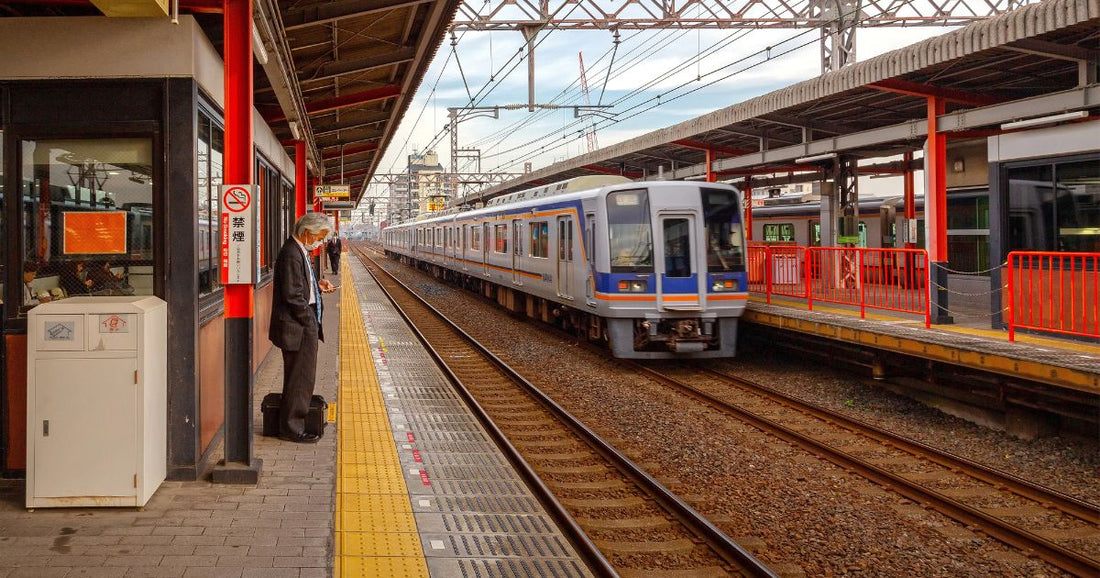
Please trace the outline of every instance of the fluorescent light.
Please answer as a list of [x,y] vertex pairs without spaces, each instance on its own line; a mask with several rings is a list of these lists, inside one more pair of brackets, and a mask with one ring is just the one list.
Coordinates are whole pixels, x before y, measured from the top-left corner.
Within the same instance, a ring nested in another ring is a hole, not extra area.
[[1006,130],[1018,129],[1056,123],[1060,122],[1080,119],[1088,116],[1088,112],[1084,110],[1066,113],[1043,117],[1029,119],[1002,124],[1000,128]]
[[297,140],[301,140],[300,128],[297,121],[291,121],[287,124],[289,124],[289,128],[292,135],[293,139]]
[[268,61],[268,55],[261,39],[258,31],[254,25],[252,27],[252,44],[254,56],[261,66],[266,65]]
[[832,160],[836,158],[836,153],[827,153],[811,156],[795,159],[795,164],[800,164],[811,163],[828,160]]

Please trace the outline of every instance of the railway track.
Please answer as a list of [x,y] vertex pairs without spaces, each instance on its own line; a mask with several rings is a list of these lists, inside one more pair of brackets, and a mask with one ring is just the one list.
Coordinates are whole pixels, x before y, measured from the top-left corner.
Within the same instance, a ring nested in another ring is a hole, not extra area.
[[606,441],[585,426],[371,259],[362,249],[356,249],[360,259],[478,415],[546,505],[572,535],[574,542],[598,575],[643,576],[674,572],[676,576],[776,576],[772,571]]
[[705,404],[833,462],[910,499],[930,507],[968,526],[1078,576],[1100,576],[1100,562],[1097,558],[1100,530],[1100,510],[1094,505],[902,437],[823,408],[810,405],[768,387],[705,367],[690,365],[652,367],[620,360],[625,367],[630,367]]

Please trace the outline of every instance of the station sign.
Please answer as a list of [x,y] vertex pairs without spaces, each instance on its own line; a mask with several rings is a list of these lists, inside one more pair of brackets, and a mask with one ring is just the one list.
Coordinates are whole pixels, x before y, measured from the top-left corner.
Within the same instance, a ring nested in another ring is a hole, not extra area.
[[258,220],[259,187],[255,185],[222,185],[221,190],[221,284],[255,284],[259,278],[259,218]]
[[355,209],[356,204],[351,201],[325,201],[323,204],[323,210],[327,212],[328,211],[351,210]]
[[314,188],[314,198],[323,202],[347,200],[351,197],[350,185],[342,184],[334,184],[332,185],[316,185]]

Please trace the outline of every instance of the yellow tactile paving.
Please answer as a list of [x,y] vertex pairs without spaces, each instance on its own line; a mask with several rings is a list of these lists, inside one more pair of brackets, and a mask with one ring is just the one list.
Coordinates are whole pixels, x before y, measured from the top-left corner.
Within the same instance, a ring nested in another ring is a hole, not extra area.
[[359,306],[358,296],[351,278],[350,265],[345,260],[341,273],[345,283],[341,297],[339,402],[334,415],[339,426],[338,445],[334,576],[384,576],[398,578],[427,578],[428,573],[388,415],[382,396]]

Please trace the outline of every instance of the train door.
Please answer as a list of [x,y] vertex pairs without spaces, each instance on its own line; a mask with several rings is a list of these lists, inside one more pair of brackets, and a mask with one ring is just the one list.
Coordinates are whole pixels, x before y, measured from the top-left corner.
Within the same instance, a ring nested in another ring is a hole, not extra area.
[[657,294],[658,306],[668,310],[698,310],[702,308],[699,298],[701,293],[699,277],[696,273],[698,260],[697,251],[694,241],[697,237],[696,216],[690,213],[662,213],[659,217],[660,238],[656,240],[663,249],[659,252]]
[[584,248],[585,252],[585,269],[587,273],[585,283],[586,301],[588,305],[596,305],[594,293],[594,247],[593,245],[595,237],[595,213],[586,213],[585,220]]
[[572,299],[572,292],[570,286],[572,276],[571,272],[573,261],[573,216],[558,216],[557,221],[558,234],[557,239],[557,294],[563,298]]
[[461,245],[459,254],[461,262],[461,268],[464,272],[468,272],[468,261],[467,259],[469,243],[469,226],[465,224],[461,226]]
[[481,237],[483,274],[487,276],[490,274],[489,262],[490,244],[490,227],[487,222],[482,224],[482,233]]
[[512,219],[512,247],[511,256],[512,282],[516,285],[522,285],[522,276],[520,272],[522,265],[523,247],[522,220],[518,219]]

